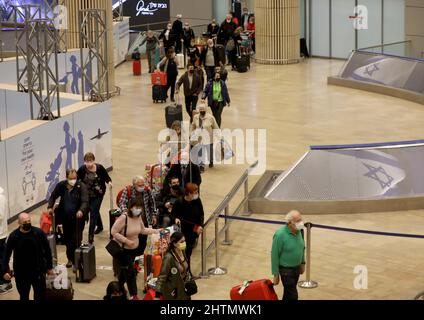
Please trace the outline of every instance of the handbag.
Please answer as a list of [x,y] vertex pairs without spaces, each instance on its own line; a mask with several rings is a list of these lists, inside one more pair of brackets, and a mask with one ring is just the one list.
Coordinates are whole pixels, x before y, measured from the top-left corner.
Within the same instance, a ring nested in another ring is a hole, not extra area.
[[[121,246],[118,242],[112,239],[111,239],[107,245],[106,244],[106,249],[112,257],[117,258],[124,250],[124,245]],[[125,225],[124,232],[124,237],[126,236],[127,230],[127,224],[128,216],[126,215]]]
[[191,296],[197,293],[198,292],[198,288],[196,283],[194,279],[192,277],[190,272],[189,272],[184,284],[185,288],[185,291],[188,296]]
[[228,51],[229,52],[234,50],[235,48],[235,43],[233,39],[231,39],[227,41],[226,47],[226,51]]

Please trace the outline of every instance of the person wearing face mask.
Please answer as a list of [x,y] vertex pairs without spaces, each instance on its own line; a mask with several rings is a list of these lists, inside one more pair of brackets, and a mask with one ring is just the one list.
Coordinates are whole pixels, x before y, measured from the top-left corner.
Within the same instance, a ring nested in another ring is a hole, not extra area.
[[106,290],[106,294],[103,299],[103,300],[110,301],[126,301],[127,299],[127,293],[124,287],[120,285],[118,281],[111,281],[108,285]]
[[172,28],[172,24],[170,23],[168,23],[167,28],[165,28],[159,36],[159,40],[162,40],[165,51],[166,52],[171,48],[175,47],[176,43],[176,36],[173,31]]
[[198,47],[195,46],[195,42],[194,38],[190,40],[189,45],[185,48],[187,49],[188,63],[194,66],[198,65],[200,57],[200,52],[198,48]]
[[[29,214],[25,213],[21,213],[18,218],[19,227],[10,234],[7,240],[5,254],[2,264],[2,276],[5,281],[10,281],[13,275],[14,275],[18,292],[20,296],[20,300],[28,301],[31,288],[33,288],[34,296],[34,300],[45,300],[46,286],[46,274],[53,276],[54,274],[53,268],[52,253],[46,236],[42,230],[36,227],[32,226]],[[13,252],[13,273],[9,267],[9,262]]]
[[271,254],[271,260],[272,272],[274,279],[273,281],[274,285],[279,285],[280,277],[284,288],[283,296],[282,300],[298,300],[297,284],[300,276],[305,270],[305,253],[304,255],[305,245],[303,235],[303,231],[304,225],[301,214],[297,211],[293,210],[286,215],[286,220],[287,224],[276,231],[273,238]]
[[128,203],[128,211],[120,216],[113,225],[111,231],[113,240],[117,242],[122,246],[124,250],[117,258],[119,262],[120,270],[118,277],[120,286],[124,286],[126,282],[130,296],[130,300],[139,300],[138,296],[136,278],[137,273],[134,267],[134,260],[137,255],[139,255],[139,235],[142,234],[146,235],[160,232],[160,229],[146,228],[141,217],[143,209],[143,203],[141,199],[130,199]]
[[147,35],[141,43],[140,46],[143,46],[145,42],[146,44],[146,51],[149,69],[149,73],[153,73],[155,69],[155,51],[159,42],[158,38],[155,36],[152,30],[147,30]]
[[175,51],[177,54],[183,52],[181,51],[182,47],[182,41],[181,41],[183,38],[183,24],[181,20],[183,15],[179,14],[175,17],[178,18],[173,22],[172,27],[172,32],[175,36],[176,45],[175,47]]
[[185,103],[187,113],[190,117],[190,121],[192,122],[193,112],[196,108],[197,103],[199,94],[202,92],[201,81],[198,73],[195,73],[194,65],[189,64],[187,68],[188,70],[181,76],[176,85],[176,93],[179,94],[179,89],[182,84],[184,85],[184,89]]
[[219,31],[219,27],[214,18],[211,23],[207,26],[207,31],[211,36],[213,39],[217,35]]
[[164,180],[164,185],[165,187],[169,185],[171,177],[177,177],[179,181],[181,187],[184,188],[186,184],[190,182],[195,184],[200,187],[202,180],[200,171],[199,166],[190,159],[190,152],[184,149],[178,154],[178,160],[172,163],[171,167]]
[[158,207],[160,211],[159,220],[159,225],[164,226],[162,227],[167,227],[173,224],[173,222],[170,216],[173,206],[177,200],[181,199],[184,195],[184,191],[181,187],[178,177],[170,177],[168,186],[163,188],[157,198],[156,202]]
[[209,81],[204,90],[202,97],[202,103],[206,99],[208,100],[208,104],[212,111],[214,117],[219,127],[221,127],[221,117],[223,110],[224,106],[230,106],[230,98],[227,87],[224,81],[222,81],[220,73],[215,73],[214,79]]
[[161,272],[158,278],[156,285],[155,300],[159,300],[161,296],[165,300],[190,300],[190,296],[187,295],[185,289],[185,281],[190,274],[189,264],[185,253],[186,249],[186,241],[183,233],[177,231],[172,234],[170,238],[170,243],[167,252],[164,257],[162,264]]
[[181,230],[186,240],[186,247],[185,252],[190,269],[190,258],[198,237],[203,232],[204,216],[204,212],[202,202],[199,197],[199,189],[197,185],[193,183],[187,183],[184,190],[184,197],[181,199],[175,202],[172,210],[171,215],[175,220],[176,224],[181,226]]
[[201,53],[200,60],[200,64],[204,66],[206,73],[207,77],[207,81],[209,81],[214,78],[213,77],[215,70],[215,68],[219,66],[223,66],[223,64],[221,60],[220,61],[219,53],[212,39],[208,39],[207,42],[207,46]]
[[217,37],[218,39],[218,43],[223,45],[226,46],[228,40],[230,40],[233,36],[234,31],[236,30],[237,26],[233,21],[233,18],[231,14],[227,14],[225,19],[222,23],[219,30]]
[[189,23],[185,22],[182,37],[184,45],[184,48],[186,48],[186,53],[189,50],[187,50],[190,46],[192,41],[196,40],[195,39],[195,34],[193,30],[190,26]]
[[146,186],[144,178],[140,175],[136,175],[132,181],[132,185],[128,186],[124,188],[119,201],[119,207],[122,213],[128,213],[128,204],[130,200],[135,199],[140,199],[143,205],[142,212],[142,218],[145,225],[149,226],[157,224],[157,205],[153,195],[150,189]]
[[167,52],[165,57],[158,63],[157,68],[164,72],[166,72],[167,76],[167,84],[166,89],[167,93],[170,88],[171,88],[171,92],[170,94],[172,103],[174,100],[175,102],[174,97],[176,81],[178,74],[178,60],[176,59],[176,55],[174,49],[170,48]]
[[56,213],[62,216],[63,222],[63,234],[66,247],[66,254],[68,261],[66,265],[67,268],[74,267],[74,271],[76,269],[75,262],[75,251],[81,244],[83,237],[83,232],[86,220],[88,220],[89,202],[88,192],[85,184],[77,180],[77,173],[75,169],[71,169],[66,171],[66,180],[59,182],[52,193],[48,203],[48,212],[53,216],[53,208],[56,200],[60,197],[59,205]]
[[82,181],[86,186],[88,191],[89,197],[90,225],[89,223],[89,242],[91,245],[94,241],[94,234],[97,234],[103,231],[103,225],[100,213],[101,204],[106,191],[106,184],[112,189],[112,181],[106,170],[101,164],[95,163],[95,157],[93,153],[89,152],[84,155],[84,165],[79,168],[77,172],[78,180]]
[[[204,157],[203,153],[205,148],[208,155],[209,163],[209,167],[212,168],[213,166],[213,150],[214,134],[214,130],[219,130],[219,127],[213,115],[206,112],[206,107],[204,103],[198,106],[199,113],[195,115],[192,122],[191,127],[192,136],[196,139],[194,148],[199,147],[200,165],[199,163],[201,173],[205,171],[204,164],[205,164]],[[208,136],[207,137],[207,144],[205,144],[205,140],[204,135]]]

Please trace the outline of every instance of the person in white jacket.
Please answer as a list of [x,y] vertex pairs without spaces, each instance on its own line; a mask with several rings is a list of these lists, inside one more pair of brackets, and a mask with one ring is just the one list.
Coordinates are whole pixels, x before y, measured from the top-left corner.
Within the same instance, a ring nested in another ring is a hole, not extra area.
[[[6,240],[8,235],[7,210],[7,202],[6,198],[4,194],[4,189],[0,186],[0,266],[2,265],[1,262],[3,261],[6,245]],[[10,292],[12,289],[12,284],[10,280],[8,281],[4,280],[3,277],[0,277],[0,295]],[[2,275],[9,270],[0,270],[0,274]]]

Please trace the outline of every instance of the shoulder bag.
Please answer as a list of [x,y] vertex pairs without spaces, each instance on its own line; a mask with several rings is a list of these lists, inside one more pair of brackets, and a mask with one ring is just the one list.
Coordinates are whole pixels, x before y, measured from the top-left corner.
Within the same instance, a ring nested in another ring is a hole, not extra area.
[[[107,245],[106,244],[106,249],[112,257],[116,258],[117,257],[124,251],[124,245],[121,246],[118,242],[112,239],[111,239]],[[126,215],[125,225],[124,232],[124,237],[126,237],[127,229],[127,224],[128,216]]]

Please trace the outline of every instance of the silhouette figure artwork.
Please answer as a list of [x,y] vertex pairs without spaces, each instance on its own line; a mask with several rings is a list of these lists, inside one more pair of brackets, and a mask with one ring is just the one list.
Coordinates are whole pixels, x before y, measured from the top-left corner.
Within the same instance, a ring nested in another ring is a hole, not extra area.
[[108,133],[108,131],[102,132],[101,131],[100,127],[99,129],[98,127],[98,131],[97,135],[96,135],[89,140],[93,140],[98,139],[99,141],[102,137]]
[[65,133],[65,146],[61,147],[61,150],[66,149],[66,154],[67,152],[66,159],[66,167],[65,165],[66,170],[68,170],[72,168],[72,156],[76,151],[76,142],[75,138],[72,137],[69,131],[70,130],[70,126],[68,122],[66,121],[63,128]]
[[83,136],[82,131],[79,131],[78,134],[78,167],[81,167],[84,163],[84,140]]
[[[54,188],[59,181],[60,177],[60,171],[63,161],[65,162],[65,166],[66,170],[73,168],[72,159],[73,155],[77,152],[78,163],[78,167],[82,166],[84,162],[83,158],[84,156],[84,137],[81,129],[78,133],[78,149],[76,139],[71,135],[69,122],[65,121],[63,128],[64,133],[65,137],[64,145],[60,147],[56,158],[50,165],[50,170],[45,177],[45,181],[49,183],[48,190],[47,189],[46,199],[49,199],[52,192],[53,192]],[[64,155],[66,158],[62,159]]]
[[70,72],[66,72],[65,76],[59,81],[64,83],[67,85],[69,81],[68,78],[69,75],[72,75],[71,90],[72,94],[80,94],[80,93],[78,85],[79,84],[79,80],[82,76],[82,71],[80,67],[77,63],[77,58],[75,55],[71,55],[70,59],[71,65],[71,70]]
[[49,184],[46,196],[47,201],[50,197],[57,183],[59,183],[60,173],[59,171],[62,163],[62,152],[63,148],[62,147],[56,158],[50,165],[50,171],[46,174],[45,179],[46,182],[49,182]]

